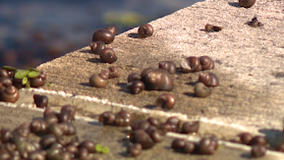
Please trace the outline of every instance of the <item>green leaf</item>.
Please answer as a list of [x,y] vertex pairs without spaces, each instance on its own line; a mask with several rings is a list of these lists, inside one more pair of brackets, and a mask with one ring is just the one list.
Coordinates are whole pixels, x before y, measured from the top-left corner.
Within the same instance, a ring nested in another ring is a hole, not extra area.
[[28,70],[33,71],[40,72],[38,69],[34,68],[28,68]]
[[53,83],[48,83],[47,85],[50,87],[54,86],[53,85]]
[[31,86],[30,87],[30,83],[31,82],[27,81],[26,86],[26,88],[30,88]]
[[22,80],[22,84],[24,85],[28,82],[28,78],[26,77],[25,76]]
[[105,146],[103,147],[101,152],[104,154],[108,154],[110,151],[108,147]]
[[2,66],[2,68],[7,70],[10,71],[17,71],[17,69],[13,67],[9,66]]
[[96,152],[102,152],[103,147],[99,144],[98,144],[95,146]]
[[28,70],[17,70],[17,71],[14,76],[16,79],[22,79],[28,75],[30,71]]
[[28,73],[28,77],[31,78],[35,78],[39,76],[40,74],[40,72],[36,71],[31,71]]

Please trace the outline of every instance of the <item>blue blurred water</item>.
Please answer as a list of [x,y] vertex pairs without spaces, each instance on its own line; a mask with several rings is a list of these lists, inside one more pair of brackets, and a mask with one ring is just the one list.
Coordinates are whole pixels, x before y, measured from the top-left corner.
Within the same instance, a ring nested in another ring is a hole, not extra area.
[[87,45],[91,42],[91,38],[92,34],[95,30],[109,26],[115,26],[120,33],[126,30],[166,15],[191,5],[201,0],[148,0],[139,1],[137,0],[85,0],[81,1],[75,0],[27,0],[23,1],[17,0],[0,0],[0,66],[7,65],[14,66],[20,68],[35,67],[41,63],[51,60],[68,52],[78,49]]

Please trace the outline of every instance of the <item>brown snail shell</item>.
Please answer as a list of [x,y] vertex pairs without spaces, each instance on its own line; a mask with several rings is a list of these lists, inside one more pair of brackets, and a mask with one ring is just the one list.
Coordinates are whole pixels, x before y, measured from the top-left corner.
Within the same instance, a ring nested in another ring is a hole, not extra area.
[[197,82],[199,83],[196,83],[194,88],[194,92],[197,97],[204,97],[202,98],[209,96],[211,93],[211,89],[203,84],[202,82]]
[[193,72],[197,72],[202,70],[202,67],[200,61],[198,57],[191,56],[191,57],[186,58],[182,60],[181,64],[180,64],[182,72],[185,73]]
[[100,29],[98,30],[94,33],[92,38],[92,42],[101,41],[102,41],[107,44],[111,43],[111,41],[112,43],[115,37],[113,33],[106,29]]
[[142,92],[145,88],[145,86],[144,82],[140,81],[141,80],[138,80],[134,81],[127,83],[127,86],[132,94],[138,94]]
[[138,32],[139,38],[144,38],[152,36],[154,31],[153,27],[149,24],[145,24],[141,25],[138,29]]
[[214,62],[210,57],[206,56],[203,56],[199,57],[199,58],[202,68],[202,70],[209,70],[214,69]]
[[12,86],[8,86],[5,90],[1,92],[1,100],[7,102],[11,102],[13,103],[17,101],[19,97],[19,92],[17,88],[15,86],[11,85]]
[[162,61],[160,62],[159,63],[159,68],[162,69],[163,69],[167,71],[172,74],[175,74],[176,72],[176,64],[172,61]]
[[100,58],[102,62],[109,63],[109,64],[114,63],[117,59],[117,58],[113,49],[111,48],[103,48],[105,49],[101,50],[100,54]]
[[104,28],[113,34],[114,35],[116,35],[116,28],[113,26],[110,27]]
[[[105,74],[101,74],[103,73],[105,72],[103,72],[99,74],[94,74],[89,78],[89,82],[91,86],[101,88],[105,87],[108,83],[108,78],[110,77]],[[107,73],[106,71],[105,73]]]
[[141,74],[141,79],[144,83],[147,90],[165,90],[169,91],[173,90],[173,79],[170,74],[166,71],[162,69],[155,69],[150,67],[143,70]]
[[105,43],[102,41],[95,41],[97,42],[93,42],[90,44],[90,48],[92,52],[92,53],[97,54],[99,54],[101,50],[103,50],[105,47]]
[[129,73],[128,79],[127,77],[128,82],[136,81],[137,80],[141,80],[141,75],[137,73],[131,73],[130,75]]
[[164,109],[172,109],[174,107],[175,103],[175,99],[173,95],[168,93],[163,93],[165,94],[161,94],[157,99],[156,102],[156,106],[159,107],[163,108]]
[[213,73],[209,72],[203,72],[205,73],[200,73],[199,76],[198,82],[201,82],[205,85],[209,87],[217,87],[219,84],[219,80],[217,76]]
[[109,76],[109,78],[115,78],[119,77],[120,74],[117,67],[116,66],[112,66],[107,69],[110,71]]
[[240,6],[245,8],[249,8],[253,6],[255,2],[255,0],[239,0],[239,2]]
[[218,32],[222,30],[222,27],[217,26],[210,24],[206,24],[205,27],[205,31],[208,32]]

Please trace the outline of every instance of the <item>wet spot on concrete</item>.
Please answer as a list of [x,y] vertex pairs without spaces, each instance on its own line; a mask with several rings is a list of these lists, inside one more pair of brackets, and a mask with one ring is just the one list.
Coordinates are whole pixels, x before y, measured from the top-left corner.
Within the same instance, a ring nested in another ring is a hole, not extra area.
[[284,78],[284,72],[278,72],[277,74],[276,72],[275,78]]
[[138,34],[136,33],[130,33],[129,32],[128,37],[133,38],[139,38]]

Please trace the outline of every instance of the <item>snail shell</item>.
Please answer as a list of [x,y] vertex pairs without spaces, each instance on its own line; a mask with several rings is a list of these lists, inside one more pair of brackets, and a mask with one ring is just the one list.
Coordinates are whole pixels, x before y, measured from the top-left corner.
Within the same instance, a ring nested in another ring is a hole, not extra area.
[[192,56],[190,57],[189,57],[185,59],[183,59],[180,65],[181,67],[182,72],[185,73],[193,72],[197,72],[202,70],[202,68],[199,58]]
[[5,89],[5,90],[1,92],[1,100],[7,102],[11,102],[13,103],[17,101],[19,97],[19,92],[17,88],[15,86],[11,85],[9,86]]
[[115,62],[117,59],[117,58],[113,49],[111,48],[103,48],[105,49],[101,50],[100,54],[100,58],[103,62],[108,63],[110,64]]
[[162,69],[163,69],[167,71],[172,74],[175,74],[176,72],[176,64],[172,61],[162,61],[160,62],[159,63],[159,68]]
[[159,107],[163,108],[164,109],[172,109],[174,107],[175,103],[175,99],[173,95],[168,93],[163,93],[165,94],[161,94],[157,99],[156,102],[156,106]]
[[239,2],[240,6],[245,8],[249,8],[253,6],[255,2],[255,0],[239,0]]
[[166,71],[162,69],[147,68],[142,71],[141,76],[142,81],[145,83],[145,88],[148,90],[165,90],[169,91],[173,90],[173,79],[170,74]]
[[135,80],[137,81],[134,81],[127,83],[127,86],[132,94],[138,94],[142,92],[145,88],[145,84],[141,81],[139,80]]
[[137,80],[141,80],[141,75],[137,73],[133,73],[129,74],[129,75],[127,79],[128,82],[136,81]]
[[93,42],[90,44],[90,48],[92,52],[92,53],[97,54],[99,54],[101,50],[103,50],[105,47],[105,43],[102,41],[95,41],[97,42]]
[[138,29],[138,32],[139,38],[144,38],[152,36],[154,31],[153,27],[149,24],[145,24],[141,25]]
[[217,87],[219,84],[219,80],[217,76],[213,73],[209,72],[203,72],[205,73],[200,73],[199,76],[198,82],[200,82],[205,83],[203,84],[209,87]]
[[109,76],[109,72],[110,71],[106,70],[104,71],[99,74],[94,74],[89,78],[89,82],[91,86],[96,87],[102,88],[106,86],[108,83]]
[[106,29],[100,29],[98,30],[94,33],[92,38],[92,42],[101,41],[102,41],[107,44],[111,43],[112,42],[113,42],[115,36],[114,35],[113,33]]
[[202,68],[202,70],[207,70],[214,69],[214,62],[210,57],[206,56],[203,56],[199,57],[199,58]]
[[194,92],[197,97],[201,97],[204,98],[210,95],[211,93],[211,89],[203,84],[202,82],[197,82],[199,83],[196,83],[194,88]]

